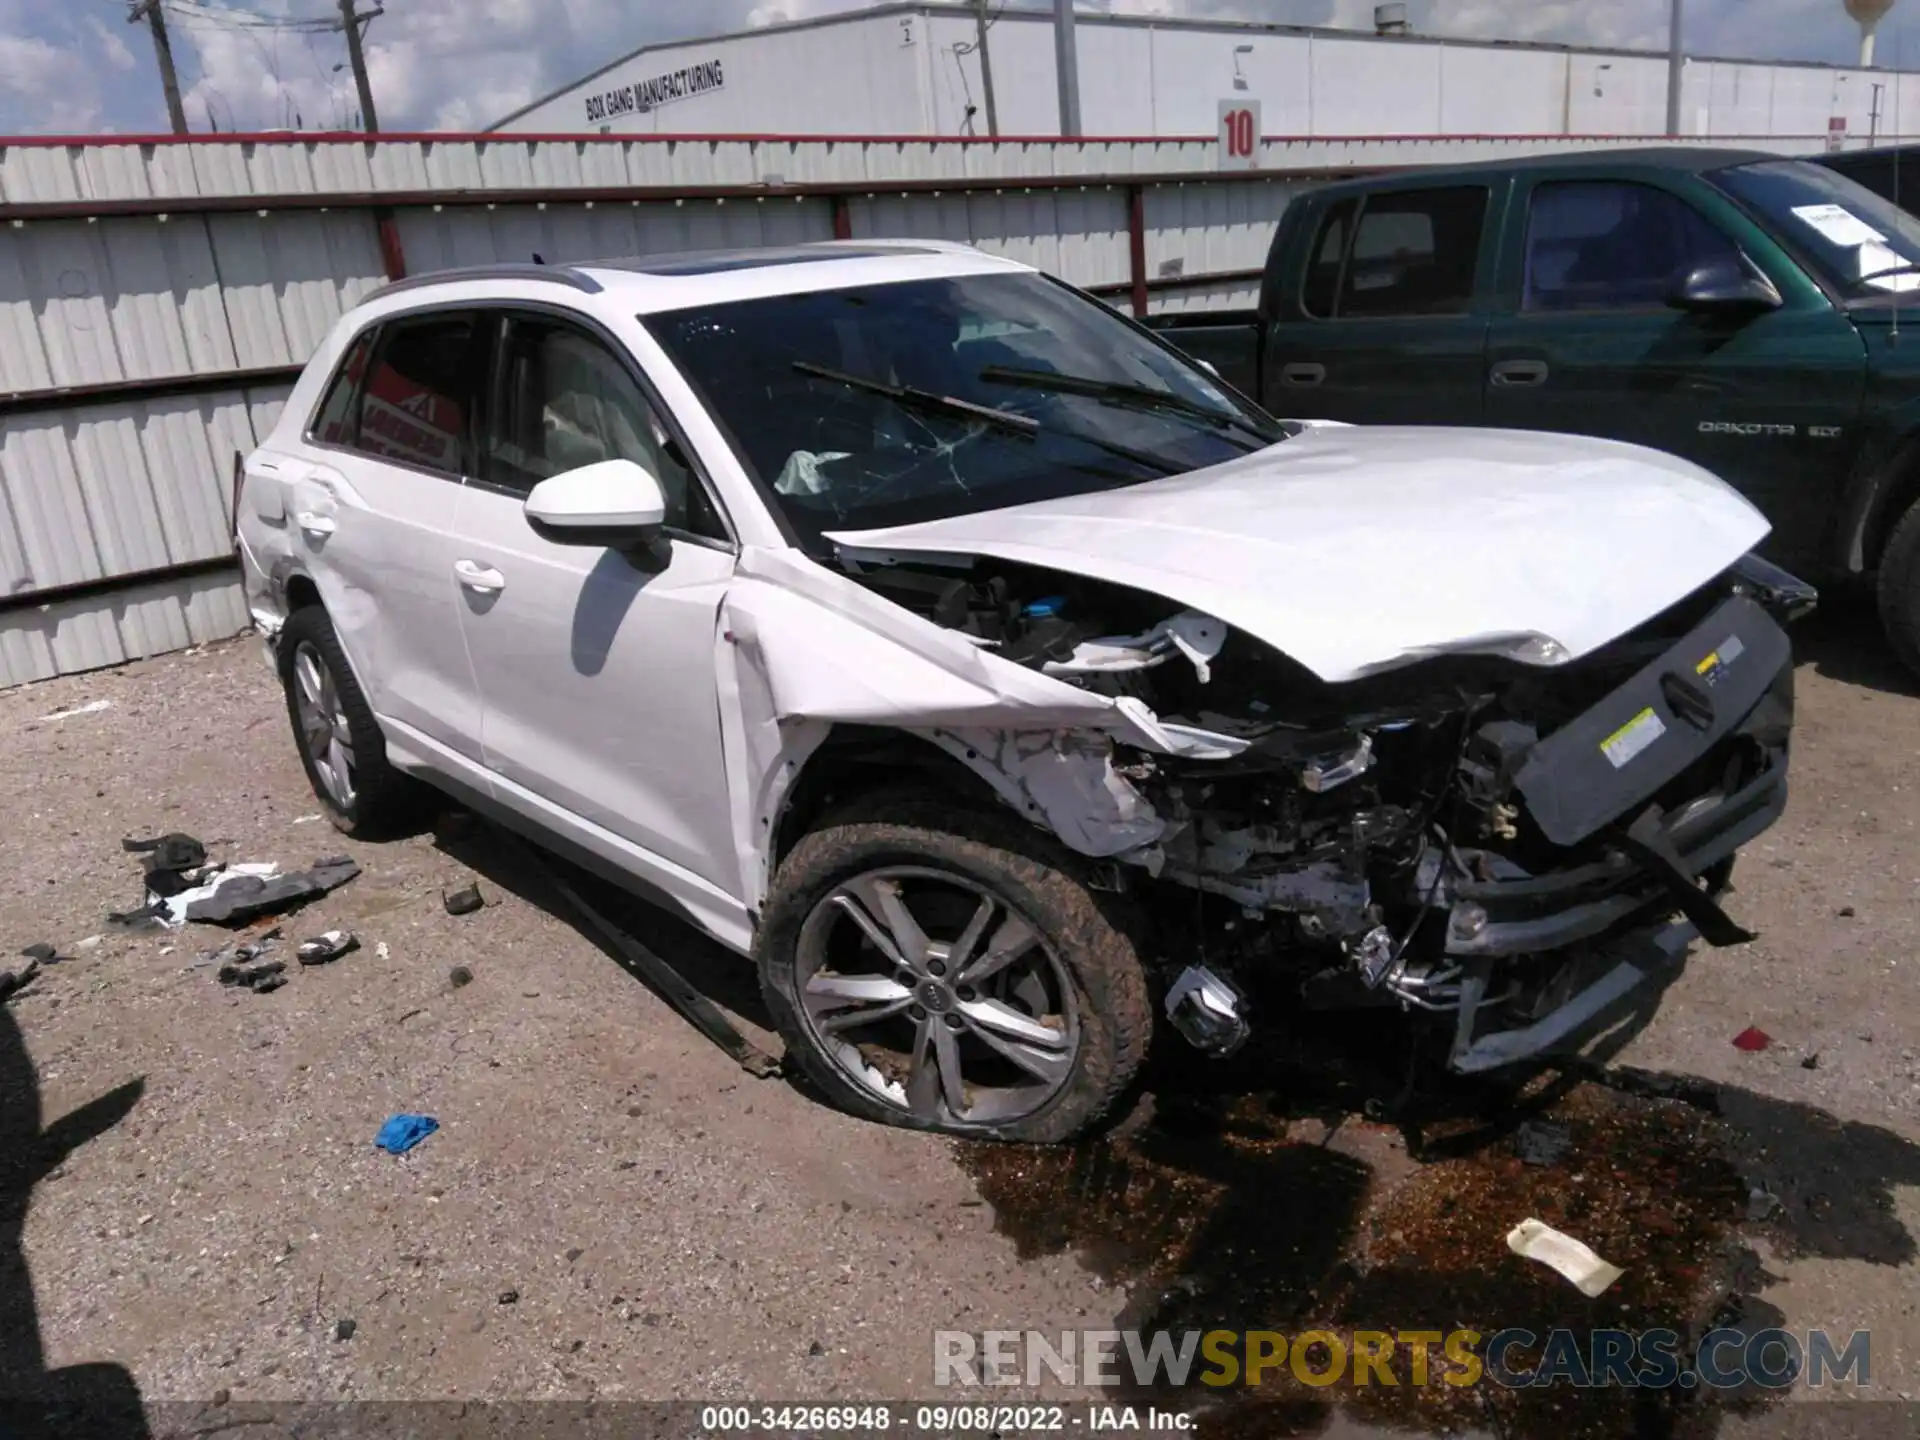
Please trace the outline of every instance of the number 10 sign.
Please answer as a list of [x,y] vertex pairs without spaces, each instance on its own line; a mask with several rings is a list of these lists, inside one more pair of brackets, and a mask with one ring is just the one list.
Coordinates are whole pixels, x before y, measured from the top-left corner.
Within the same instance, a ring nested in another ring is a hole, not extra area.
[[1261,111],[1259,101],[1243,99],[1224,99],[1219,102],[1219,114],[1217,134],[1219,168],[1225,169],[1256,169],[1259,165],[1261,129],[1260,121]]

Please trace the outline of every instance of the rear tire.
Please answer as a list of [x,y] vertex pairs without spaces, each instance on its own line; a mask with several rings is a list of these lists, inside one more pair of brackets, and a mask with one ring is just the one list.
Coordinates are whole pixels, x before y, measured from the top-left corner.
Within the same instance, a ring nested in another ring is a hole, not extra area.
[[379,838],[402,829],[422,812],[423,788],[390,765],[386,756],[384,737],[323,608],[313,604],[295,611],[287,620],[277,640],[278,665],[296,745],[309,780],[327,818],[339,831],[356,838]]
[[1920,677],[1920,503],[1914,504],[1897,523],[1881,555],[1877,579],[1877,603],[1884,630],[1895,655],[1910,673]]
[[1145,1060],[1154,1021],[1147,980],[1135,943],[1073,872],[1073,860],[1020,822],[941,799],[879,800],[832,817],[798,842],[779,868],[755,948],[766,1003],[796,1065],[841,1109],[878,1122],[972,1138],[1045,1143],[1067,1140],[1103,1120],[1125,1092]]

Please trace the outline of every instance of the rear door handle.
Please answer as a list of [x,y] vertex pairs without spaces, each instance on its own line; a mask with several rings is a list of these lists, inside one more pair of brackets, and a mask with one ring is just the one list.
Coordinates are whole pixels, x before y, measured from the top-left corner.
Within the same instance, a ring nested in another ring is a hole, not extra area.
[[499,570],[468,559],[456,560],[453,566],[453,573],[462,586],[481,595],[495,594],[504,589],[505,577]]
[[1281,380],[1283,385],[1301,388],[1312,388],[1322,383],[1326,377],[1326,368],[1323,364],[1312,362],[1297,362],[1284,365],[1281,371]]
[[326,536],[334,534],[337,529],[337,522],[329,516],[310,510],[302,510],[296,514],[296,523],[303,532],[315,536]]
[[1510,360],[1497,363],[1492,367],[1490,378],[1493,385],[1508,388],[1534,387],[1544,384],[1550,373],[1548,363],[1537,360]]

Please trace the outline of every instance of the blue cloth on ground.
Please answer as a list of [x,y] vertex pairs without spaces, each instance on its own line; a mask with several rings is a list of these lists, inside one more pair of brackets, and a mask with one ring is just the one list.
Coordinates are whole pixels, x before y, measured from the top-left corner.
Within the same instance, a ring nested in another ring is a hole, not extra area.
[[376,1137],[375,1144],[390,1153],[397,1155],[405,1153],[439,1128],[438,1121],[428,1115],[394,1114],[384,1123]]

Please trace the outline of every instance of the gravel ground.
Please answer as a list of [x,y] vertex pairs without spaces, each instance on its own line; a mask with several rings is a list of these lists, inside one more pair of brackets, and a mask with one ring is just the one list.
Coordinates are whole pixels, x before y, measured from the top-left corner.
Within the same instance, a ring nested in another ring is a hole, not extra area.
[[[1732,908],[1763,937],[1747,949],[1699,954],[1623,1054],[1626,1082],[1565,1084],[1536,1103],[1568,1131],[1570,1153],[1547,1167],[1523,1163],[1509,1137],[1444,1114],[1418,1134],[1374,1124],[1300,1057],[1261,1046],[1223,1070],[1168,1055],[1137,1112],[1109,1140],[1055,1151],[963,1147],[844,1119],[787,1082],[749,1079],[601,950],[485,830],[450,828],[379,846],[343,842],[315,813],[273,680],[251,639],[0,695],[0,946],[52,941],[67,955],[0,1011],[0,1381],[51,1366],[121,1365],[149,1405],[343,1400],[932,1398],[933,1331],[1150,1325],[1265,1328],[1701,1323],[1716,1313],[1873,1332],[1873,1395],[1920,1393],[1914,1237],[1920,1226],[1920,702],[1872,644],[1870,617],[1842,606],[1801,635],[1800,728],[1790,814],[1742,860]],[[264,996],[225,989],[193,961],[228,937],[202,926],[160,937],[112,934],[103,917],[138,901],[139,867],[119,839],[175,829],[202,837],[217,858],[304,864],[346,850],[364,875],[286,922],[288,937],[352,928],[362,949]],[[1623,1392],[1590,1392],[1565,1405],[1510,1391],[1465,1409],[1459,1395],[1293,1389],[1211,1409],[1213,1433],[1359,1432],[1375,1425],[1551,1436],[1651,1433]],[[1531,1213],[1579,1234],[1629,1273],[1600,1303],[1504,1252],[1505,1230]],[[750,1021],[758,1015],[743,966],[653,912],[633,909],[627,923]],[[1769,1434],[1800,1405],[1738,1409],[1695,1399],[1658,1412],[1677,1434]],[[434,1114],[443,1128],[402,1159],[375,1150],[372,1134],[396,1110]],[[477,879],[489,904],[465,918],[444,914],[442,893]],[[1751,1023],[1776,1042],[1750,1055],[1729,1042]],[[1750,1220],[1754,1184],[1779,1197],[1778,1214]]]

